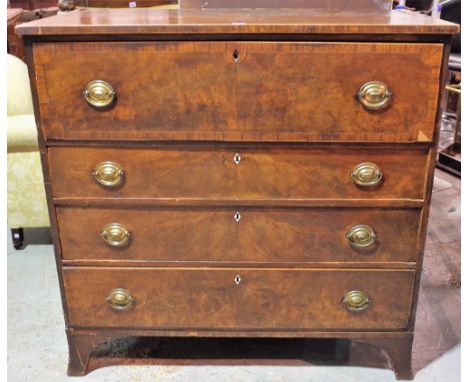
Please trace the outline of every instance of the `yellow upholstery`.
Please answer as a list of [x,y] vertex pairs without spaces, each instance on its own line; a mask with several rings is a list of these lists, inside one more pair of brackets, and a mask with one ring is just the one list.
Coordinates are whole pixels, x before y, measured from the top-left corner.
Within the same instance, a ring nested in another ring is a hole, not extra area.
[[39,153],[36,127],[34,118],[29,78],[26,64],[17,58],[8,54],[7,63],[7,157],[8,172],[7,177],[7,211],[8,227],[15,228],[46,227],[50,225]]
[[8,152],[27,152],[38,151],[38,142],[36,126],[33,114],[27,114],[23,115],[14,115],[8,116],[7,143]]
[[26,64],[16,57],[12,55],[8,54],[7,59],[7,115],[29,115],[33,114],[32,96],[31,94],[28,70]]

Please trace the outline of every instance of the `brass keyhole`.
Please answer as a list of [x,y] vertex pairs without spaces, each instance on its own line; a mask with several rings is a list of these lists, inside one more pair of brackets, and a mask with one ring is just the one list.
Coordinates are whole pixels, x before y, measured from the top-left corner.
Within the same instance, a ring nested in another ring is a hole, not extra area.
[[241,160],[241,156],[237,153],[236,153],[233,160],[235,161],[233,162],[237,165],[239,164]]
[[237,274],[234,280],[237,285],[239,285],[241,281],[241,277],[238,275]]
[[236,50],[234,50],[233,54],[233,58],[235,62],[237,62],[239,58],[239,52]]
[[234,220],[237,222],[239,222],[241,219],[241,214],[238,212],[236,212],[234,216]]

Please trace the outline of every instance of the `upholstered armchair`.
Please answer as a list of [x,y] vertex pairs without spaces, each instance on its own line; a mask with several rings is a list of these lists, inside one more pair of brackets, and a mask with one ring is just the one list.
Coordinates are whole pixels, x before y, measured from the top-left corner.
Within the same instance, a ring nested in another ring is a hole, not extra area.
[[14,56],[8,54],[7,63],[7,164],[8,168],[7,179],[7,213],[8,225],[12,233],[14,247],[19,250],[23,243],[23,228],[46,227],[50,226],[41,166],[36,128],[33,110],[31,92],[27,67],[25,63]]

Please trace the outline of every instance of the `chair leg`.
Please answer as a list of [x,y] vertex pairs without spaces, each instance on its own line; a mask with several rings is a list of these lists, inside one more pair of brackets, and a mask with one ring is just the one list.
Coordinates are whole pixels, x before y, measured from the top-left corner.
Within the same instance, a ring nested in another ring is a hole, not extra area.
[[23,228],[12,228],[11,231],[14,248],[18,250],[22,248],[24,240],[24,235]]

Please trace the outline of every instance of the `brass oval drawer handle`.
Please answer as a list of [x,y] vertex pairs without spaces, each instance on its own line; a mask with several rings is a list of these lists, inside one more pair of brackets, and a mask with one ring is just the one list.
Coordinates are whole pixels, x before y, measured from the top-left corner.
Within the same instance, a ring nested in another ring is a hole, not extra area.
[[346,236],[349,242],[353,247],[358,248],[365,248],[370,246],[377,240],[377,236],[374,230],[370,227],[366,225],[356,225],[350,229]]
[[116,310],[124,310],[129,308],[134,304],[134,300],[130,292],[124,289],[120,288],[116,288],[111,290],[106,300],[107,304],[112,308]]
[[109,161],[105,161],[98,164],[92,174],[97,182],[102,185],[108,187],[114,187],[120,184],[123,180],[124,172],[122,168],[117,163]]
[[371,81],[366,83],[362,86],[357,94],[357,98],[366,109],[374,111],[383,109],[388,106],[392,98],[392,94],[387,85],[382,82],[376,81]]
[[108,82],[101,80],[95,80],[90,82],[86,85],[84,90],[83,95],[88,104],[96,108],[103,108],[109,106],[114,101],[116,93],[113,87]]
[[342,302],[346,309],[351,312],[361,312],[367,310],[371,303],[371,299],[369,297],[365,292],[357,290],[352,290],[354,291],[350,291],[343,297]]
[[357,165],[354,169],[351,174],[352,179],[355,184],[362,187],[372,187],[376,186],[381,183],[383,178],[383,174],[377,165],[369,162],[364,162],[366,163],[361,163]]
[[122,247],[128,244],[130,237],[130,233],[122,224],[118,223],[111,223],[106,226],[102,232],[101,236],[105,243],[112,247]]

